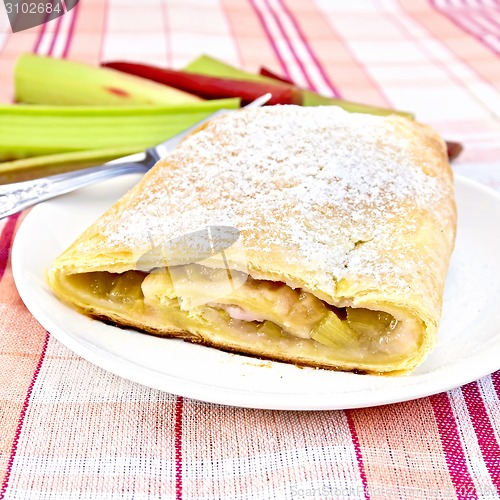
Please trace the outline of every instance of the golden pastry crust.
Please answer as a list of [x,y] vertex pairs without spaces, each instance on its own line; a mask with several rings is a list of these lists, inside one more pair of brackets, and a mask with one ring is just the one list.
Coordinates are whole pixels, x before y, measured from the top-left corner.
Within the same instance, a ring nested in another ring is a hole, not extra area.
[[[253,110],[242,110],[214,119],[160,162],[129,192],[89,228],[54,262],[48,273],[49,283],[59,296],[95,316],[104,316],[115,323],[166,336],[178,337],[231,351],[308,366],[376,373],[405,372],[418,366],[434,346],[440,317],[445,278],[455,238],[456,220],[452,174],[443,140],[429,127],[397,116],[381,117],[347,113],[336,107],[305,108],[294,106],[277,106]],[[66,290],[64,276],[95,271],[122,272],[135,269],[138,259],[154,245],[210,225],[232,225],[240,229],[243,243],[231,253],[231,268],[246,270],[253,278],[282,282],[309,292],[329,304],[340,307],[352,307],[386,311],[398,319],[415,321],[419,329],[419,348],[412,356],[384,365],[367,362],[339,360],[329,353],[280,352],[277,345],[257,346],[244,339],[229,340],[222,335],[165,327],[112,313],[103,314]]]

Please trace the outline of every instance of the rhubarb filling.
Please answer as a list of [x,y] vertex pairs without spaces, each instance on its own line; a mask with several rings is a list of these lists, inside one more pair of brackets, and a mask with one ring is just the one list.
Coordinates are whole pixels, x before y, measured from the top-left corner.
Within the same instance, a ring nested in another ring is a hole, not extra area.
[[211,269],[195,263],[168,269],[158,268],[149,272],[129,271],[122,273],[96,272],[59,276],[58,286],[75,297],[75,302],[88,309],[92,307],[123,319],[125,324],[147,323],[160,331],[171,329],[186,331],[193,335],[203,333],[231,340],[240,345],[243,338],[248,345],[267,346],[272,342],[284,354],[293,349],[308,354],[320,351],[333,359],[377,363],[399,360],[414,355],[420,345],[419,326],[416,320],[398,315],[397,310],[385,311],[351,307],[337,307],[327,303],[305,290],[293,288],[284,283],[256,279],[238,272],[225,269]]

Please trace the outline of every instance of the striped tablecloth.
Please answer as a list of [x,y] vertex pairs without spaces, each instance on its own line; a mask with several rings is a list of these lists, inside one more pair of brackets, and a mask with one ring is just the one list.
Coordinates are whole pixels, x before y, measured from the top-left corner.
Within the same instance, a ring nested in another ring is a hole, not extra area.
[[[21,302],[13,281],[9,259],[12,240],[22,218],[14,216],[0,225],[0,499],[102,499],[211,498],[215,499],[328,498],[500,498],[500,371],[454,391],[406,403],[360,410],[319,412],[258,411],[207,404],[146,388],[111,375],[73,354],[41,328]],[[413,111],[449,139],[462,141],[467,148],[454,169],[500,190],[500,1],[491,0],[82,0],[70,13],[42,27],[10,35],[4,8],[0,5],[0,99],[8,103],[12,98],[12,68],[19,53],[29,51],[91,62],[127,58],[180,67],[203,52],[252,71],[263,65],[325,94]]]

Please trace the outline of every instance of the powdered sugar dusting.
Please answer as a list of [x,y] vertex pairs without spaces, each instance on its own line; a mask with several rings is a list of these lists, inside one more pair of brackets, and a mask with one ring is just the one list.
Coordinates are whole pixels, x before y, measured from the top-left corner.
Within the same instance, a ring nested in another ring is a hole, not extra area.
[[[432,214],[433,207],[449,194],[447,186],[439,177],[426,174],[410,152],[410,141],[416,141],[402,119],[348,113],[337,107],[320,107],[274,106],[265,108],[233,112],[214,120],[202,131],[188,138],[150,173],[142,190],[133,203],[125,204],[118,214],[101,218],[97,226],[103,237],[102,248],[149,246],[149,241],[161,242],[210,225],[231,225],[240,229],[248,255],[264,255],[274,248],[281,248],[286,262],[304,269],[320,269],[328,272],[330,282],[319,285],[331,286],[333,282],[349,274],[367,274],[378,280],[388,273],[397,281],[400,275],[409,272],[405,267],[416,265],[406,255],[401,260],[401,269],[390,269],[379,253],[395,227],[391,222],[408,213],[409,205]],[[414,231],[418,229],[409,218],[403,231]],[[421,149],[427,147],[422,140]]]

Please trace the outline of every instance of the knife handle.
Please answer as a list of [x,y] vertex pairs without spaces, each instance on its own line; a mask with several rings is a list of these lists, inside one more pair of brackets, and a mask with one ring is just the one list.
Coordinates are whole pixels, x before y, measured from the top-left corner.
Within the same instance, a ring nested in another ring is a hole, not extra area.
[[59,174],[43,178],[0,186],[0,219],[14,214],[38,203],[60,195],[65,194],[98,181],[129,173],[143,173],[148,170],[149,165],[138,162],[126,162],[128,163],[111,164],[83,169],[72,172]]

